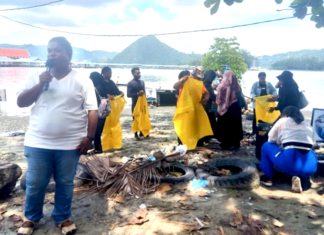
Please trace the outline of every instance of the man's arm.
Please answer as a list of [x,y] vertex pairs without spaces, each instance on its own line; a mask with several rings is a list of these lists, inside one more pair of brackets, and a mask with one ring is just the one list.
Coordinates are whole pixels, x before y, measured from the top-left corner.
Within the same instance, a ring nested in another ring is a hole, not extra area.
[[176,90],[182,89],[185,82],[185,80],[186,82],[189,76],[186,76],[182,78],[176,83],[175,83],[173,88]]
[[256,83],[254,83],[251,89],[251,91],[250,95],[252,99],[258,96],[256,93],[257,91],[256,92],[257,88]]
[[134,98],[138,96],[137,93],[135,93],[133,92],[133,88],[131,83],[128,83],[127,88],[127,97],[130,98]]
[[91,143],[95,136],[96,129],[98,120],[98,111],[97,113],[98,107],[95,92],[95,90],[93,84],[90,79],[85,79],[84,82],[85,91],[84,96],[84,100],[83,109],[88,111],[88,125],[87,134],[82,140],[80,144],[77,148],[79,151],[79,155],[86,154],[90,147]]
[[82,155],[87,154],[87,150],[88,151],[91,144],[93,138],[94,138],[96,130],[98,119],[98,114],[97,110],[89,110],[88,113],[88,124],[87,137],[84,137],[81,142],[79,146],[77,148],[79,151],[79,155]]
[[42,93],[43,89],[45,83],[50,82],[51,82],[53,77],[50,73],[51,72],[43,72],[39,77],[39,83],[38,83],[31,88],[24,91],[18,96],[17,101],[17,105],[21,108],[28,107],[35,103],[40,94]]

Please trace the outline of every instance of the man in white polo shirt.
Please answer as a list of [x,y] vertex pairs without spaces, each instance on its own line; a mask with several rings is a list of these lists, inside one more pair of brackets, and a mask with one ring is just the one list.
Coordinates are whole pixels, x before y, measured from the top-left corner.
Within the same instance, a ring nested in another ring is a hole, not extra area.
[[93,84],[89,78],[71,68],[70,63],[72,56],[72,48],[69,42],[63,37],[58,37],[50,40],[48,47],[48,58],[52,63],[52,67],[47,71],[28,79],[25,88],[18,96],[17,103],[19,107],[27,107],[32,106],[28,130],[25,137],[25,154],[28,164],[26,179],[27,189],[26,187],[25,221],[17,234],[32,234],[35,225],[43,216],[43,204],[46,188],[53,173],[56,184],[55,193],[55,206],[52,216],[56,224],[64,234],[72,234],[76,233],[76,228],[69,218],[71,217],[71,207],[74,186],[73,182],[80,154],[85,154],[94,138],[98,117],[97,111],[98,107]]

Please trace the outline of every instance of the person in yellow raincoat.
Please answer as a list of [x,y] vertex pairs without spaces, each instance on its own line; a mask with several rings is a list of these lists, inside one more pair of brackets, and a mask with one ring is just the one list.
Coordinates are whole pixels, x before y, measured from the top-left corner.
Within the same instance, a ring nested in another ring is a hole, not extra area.
[[195,67],[193,71],[192,76],[186,76],[182,78],[174,85],[174,89],[179,90],[179,95],[175,115],[173,119],[176,132],[182,144],[186,145],[189,150],[195,149],[199,140],[203,137],[213,135],[213,132],[207,115],[202,104],[206,104],[209,98],[209,94],[206,88],[205,88],[201,79],[203,78],[203,69],[200,67]]

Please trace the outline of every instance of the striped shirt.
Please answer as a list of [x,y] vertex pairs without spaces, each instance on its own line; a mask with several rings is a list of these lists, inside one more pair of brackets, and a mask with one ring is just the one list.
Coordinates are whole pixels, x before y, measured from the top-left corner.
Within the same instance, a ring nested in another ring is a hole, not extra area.
[[286,118],[281,118],[273,127],[269,133],[269,137],[268,141],[272,143],[277,143],[278,145],[282,145],[286,143],[297,143],[308,144],[313,146],[316,142],[315,137],[315,133],[311,125],[304,121],[302,123],[298,124],[291,118],[284,117]]

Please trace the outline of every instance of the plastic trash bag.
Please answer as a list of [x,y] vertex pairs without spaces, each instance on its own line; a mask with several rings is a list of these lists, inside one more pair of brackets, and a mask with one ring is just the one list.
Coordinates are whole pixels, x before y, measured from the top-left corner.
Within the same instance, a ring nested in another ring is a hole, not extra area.
[[124,97],[118,96],[113,99],[115,100],[110,100],[111,108],[111,112],[107,118],[106,119],[102,135],[102,147],[103,151],[106,151],[110,149],[118,149],[122,148],[122,132],[120,123],[120,119],[121,113],[124,108],[125,104],[127,103]]
[[267,112],[270,107],[277,107],[277,104],[274,102],[268,102],[267,100],[272,97],[274,96],[270,95],[266,95],[268,96],[263,96],[254,98],[256,103],[255,107],[256,119],[256,123],[258,126],[260,120],[264,122],[270,123],[274,123],[280,116],[281,115],[280,111],[275,111],[271,113]]
[[143,96],[138,97],[138,99],[135,107],[133,113],[134,120],[131,128],[134,134],[135,133],[141,131],[144,136],[145,137],[149,135],[150,130],[152,130],[152,128],[149,115],[147,99],[145,94],[141,95]]
[[186,154],[187,150],[187,146],[185,145],[180,145],[176,147],[175,153],[180,153],[181,156],[184,156]]

